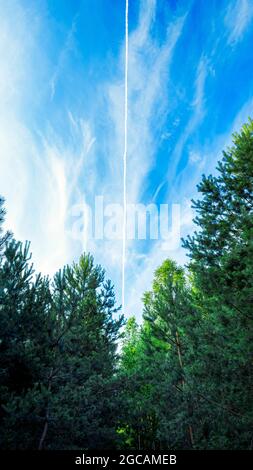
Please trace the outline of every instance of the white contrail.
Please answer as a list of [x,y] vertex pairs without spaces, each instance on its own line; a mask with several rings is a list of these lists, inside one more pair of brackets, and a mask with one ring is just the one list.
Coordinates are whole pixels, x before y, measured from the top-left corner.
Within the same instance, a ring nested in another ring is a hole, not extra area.
[[128,109],[128,0],[126,0],[125,7],[125,85],[124,108],[124,143],[123,166],[123,216],[122,239],[122,311],[124,314],[125,304],[125,270],[126,248],[126,228],[127,206],[127,139]]

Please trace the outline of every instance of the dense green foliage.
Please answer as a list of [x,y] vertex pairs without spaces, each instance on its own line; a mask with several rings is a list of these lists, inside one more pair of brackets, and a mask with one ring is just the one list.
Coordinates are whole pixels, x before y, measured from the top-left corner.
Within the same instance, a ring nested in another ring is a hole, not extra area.
[[3,199],[0,203],[0,448],[11,449],[39,448],[54,449],[116,448],[143,449],[253,449],[253,443],[253,217],[253,122],[249,121],[233,139],[233,146],[224,153],[215,176],[203,177],[198,187],[200,199],[192,202],[196,212],[197,232],[182,242],[191,260],[186,268],[179,267],[173,260],[165,260],[155,273],[152,289],[144,295],[143,324],[139,327],[133,317],[125,325],[121,347],[116,351],[124,320],[117,312],[113,288],[99,265],[95,267],[91,255],[83,255],[77,264],[67,266],[56,274],[53,280],[35,274],[30,258],[29,244],[22,244],[3,232],[2,225],[4,217]]
[[198,228],[194,235],[182,241],[190,257],[190,263],[185,271],[169,259],[156,271],[152,289],[144,295],[144,321],[139,330],[131,319],[128,326],[131,334],[124,347],[122,362],[126,377],[131,383],[129,390],[130,399],[137,396],[133,406],[139,406],[140,420],[135,420],[137,410],[129,417],[128,426],[132,441],[126,440],[126,444],[138,448],[145,446],[155,448],[232,449],[253,449],[253,269],[253,121],[242,127],[241,133],[233,135],[233,147],[225,152],[217,170],[217,176],[203,177],[198,189],[202,197],[192,203],[197,215],[195,221]]
[[116,433],[118,384],[115,376],[116,358],[116,343],[122,323],[122,317],[116,320],[112,317],[116,312],[114,294],[110,282],[104,280],[104,273],[100,266],[94,266],[92,256],[82,256],[78,264],[66,268],[56,274],[52,283],[46,278],[34,275],[30,259],[28,243],[24,246],[12,239],[7,245],[1,261],[0,278],[0,326],[1,336],[0,343],[1,447],[13,449],[34,448],[60,449],[75,448],[102,448],[111,447],[117,439]]

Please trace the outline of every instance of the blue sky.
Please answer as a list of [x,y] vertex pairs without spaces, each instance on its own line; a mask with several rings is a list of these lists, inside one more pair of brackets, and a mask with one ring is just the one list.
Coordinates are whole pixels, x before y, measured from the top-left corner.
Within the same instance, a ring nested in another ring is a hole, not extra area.
[[[93,208],[95,196],[103,195],[107,203],[120,203],[122,199],[124,132],[124,27],[125,1],[118,0],[0,0],[0,193],[5,197],[8,214],[6,225],[14,231],[16,238],[31,240],[34,263],[38,270],[51,274],[65,264],[77,260],[83,249],[91,251],[96,261],[103,265],[116,287],[117,301],[121,303],[121,240],[90,240],[73,238],[71,229],[78,216],[78,206],[85,201]],[[213,172],[221,152],[231,141],[231,134],[252,115],[253,97],[253,0],[129,0],[129,70],[127,192],[128,202],[181,204],[181,236],[193,231],[190,199],[196,195],[196,186],[203,173]],[[126,314],[141,315],[141,294],[150,287],[154,270],[167,256],[181,263],[185,262],[185,252],[176,244],[162,249],[162,240],[133,241],[127,242],[126,289]]]

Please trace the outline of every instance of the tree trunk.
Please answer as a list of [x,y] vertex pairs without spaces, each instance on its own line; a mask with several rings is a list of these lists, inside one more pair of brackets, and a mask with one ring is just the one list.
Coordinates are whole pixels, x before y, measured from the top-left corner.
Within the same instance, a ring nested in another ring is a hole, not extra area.
[[[176,339],[177,349],[179,361],[180,366],[182,370],[182,389],[184,389],[185,383],[184,377],[183,374],[183,367],[182,356],[181,347],[179,339],[179,335],[177,331],[176,332]],[[189,425],[188,429],[190,441],[192,448],[194,448],[194,440],[192,427],[193,426]]]
[[[47,433],[48,429],[49,411],[49,397],[48,395],[47,402],[46,413],[45,418],[45,422],[42,433],[39,443],[38,450],[42,450]],[[52,367],[48,378],[48,392],[50,392],[52,383],[53,373],[53,369]]]

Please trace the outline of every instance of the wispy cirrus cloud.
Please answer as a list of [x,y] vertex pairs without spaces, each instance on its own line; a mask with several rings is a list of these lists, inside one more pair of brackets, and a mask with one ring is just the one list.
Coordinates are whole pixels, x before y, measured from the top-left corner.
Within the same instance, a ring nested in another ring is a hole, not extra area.
[[60,79],[62,74],[64,70],[65,63],[68,56],[74,50],[75,46],[75,41],[76,25],[78,18],[79,14],[77,13],[73,19],[70,27],[66,34],[66,38],[63,46],[61,49],[56,65],[54,69],[53,74],[50,80],[50,88],[51,92],[50,95],[51,101],[54,97],[56,88],[58,80]]
[[228,30],[228,44],[234,45],[242,39],[244,33],[247,29],[252,21],[253,17],[253,4],[251,0],[235,0],[228,6],[224,21],[226,26]]
[[[37,114],[36,105],[42,99],[46,100],[47,84],[43,85],[45,76],[52,76],[53,65],[47,60],[40,46],[41,33],[46,29],[45,18],[37,14],[36,5],[25,9],[23,4],[17,0],[7,2],[0,2],[0,152],[0,194],[6,198],[7,218],[6,223],[18,239],[32,241],[33,258],[37,269],[46,274],[52,274],[64,264],[72,261],[76,253],[67,231],[69,208],[78,193],[79,179],[95,141],[89,123],[83,118],[73,118],[70,112],[64,111],[70,137],[67,142],[65,134],[50,120],[50,114],[46,119],[46,123],[40,120],[41,127],[30,123],[31,117]],[[70,43],[74,30],[74,25],[68,35],[67,45],[63,46],[64,55]],[[63,65],[61,53],[56,75],[53,75],[55,85],[60,69]],[[39,67],[33,68],[37,62]]]
[[[215,139],[209,149],[205,146],[197,148],[190,157],[189,164],[182,174],[182,178],[181,185],[178,189],[181,199],[180,235],[184,238],[188,235],[193,233],[196,228],[193,222],[195,215],[191,205],[191,198],[196,199],[199,197],[196,187],[200,180],[201,174],[204,167],[207,174],[211,173],[215,173],[217,162],[222,156],[222,151],[232,145],[232,134],[238,131],[253,113],[253,99],[249,99],[238,112],[234,118],[226,133],[222,134]],[[154,272],[157,267],[163,262],[166,257],[173,259],[182,265],[188,262],[186,251],[181,248],[180,244],[171,250],[171,242],[168,240],[168,249],[166,252],[166,247],[164,242],[158,240],[152,247],[147,257],[143,255],[138,264],[134,263],[132,267],[135,271],[135,281],[129,288],[129,292],[127,310],[128,314],[136,314],[138,319],[141,319],[141,312],[143,307],[140,293],[143,293],[151,288]],[[191,178],[189,178],[189,172],[190,170]]]
[[[154,160],[156,152],[156,144],[154,138],[154,131],[162,124],[167,113],[168,103],[166,98],[167,94],[167,83],[164,79],[169,77],[171,63],[176,45],[184,25],[186,14],[178,18],[173,18],[167,28],[166,36],[162,44],[152,36],[156,10],[156,1],[150,0],[146,2],[141,2],[139,17],[139,23],[135,31],[131,33],[129,40],[129,54],[128,113],[128,177],[127,181],[128,197],[133,202],[141,199],[143,186],[143,182]],[[122,165],[119,157],[122,153],[124,132],[122,111],[123,107],[123,78],[118,82],[109,86],[108,91],[109,100],[108,105],[109,112],[114,125],[115,134],[111,140],[113,144],[111,155],[116,153],[115,158],[110,159],[113,175],[118,162],[119,176],[122,170]]]
[[[172,17],[162,42],[154,37],[154,24],[156,17],[157,2],[153,0],[141,2],[137,27],[131,33],[129,37],[129,69],[128,92],[128,143],[127,166],[127,195],[128,203],[136,203],[141,201],[143,197],[143,189],[147,179],[147,175],[154,163],[157,147],[160,143],[155,141],[155,133],[166,117],[168,108],[167,93],[167,81],[170,71],[170,67],[178,40],[182,32],[187,15]],[[95,178],[93,194],[99,190],[108,202],[122,203],[123,161],[124,125],[124,68],[123,63],[124,45],[117,66],[118,76],[114,83],[105,83],[103,93],[106,98],[108,117],[111,124],[106,130],[107,148],[105,169],[102,179]],[[122,242],[117,240],[100,242],[92,240],[88,245],[102,264],[107,265],[114,278],[118,280],[121,276]],[[132,297],[131,285],[137,281],[139,270],[138,266],[141,255],[138,241],[127,241],[126,287],[126,304]],[[99,151],[99,142],[97,142],[97,151]]]
[[[0,193],[6,197],[8,214],[7,223],[19,240],[31,239],[36,268],[51,274],[64,264],[77,258],[84,249],[91,251],[97,261],[103,265],[116,286],[117,297],[120,302],[122,240],[90,239],[85,231],[78,237],[73,236],[73,226],[77,221],[80,226],[82,205],[86,203],[93,209],[95,196],[103,195],[105,203],[122,203],[124,123],[124,27],[118,28],[124,16],[124,2],[115,4],[117,23],[113,24],[109,8],[106,14],[100,3],[87,0],[85,15],[79,3],[80,9],[67,2],[64,8],[47,1],[0,0]],[[216,162],[232,131],[237,129],[252,111],[252,86],[247,74],[240,73],[239,61],[242,57],[242,71],[251,60],[246,40],[241,41],[247,31],[250,39],[251,4],[248,0],[223,2],[218,10],[209,6],[209,2],[202,2],[202,22],[196,23],[196,2],[169,2],[161,0],[143,0],[139,2],[130,2],[128,135],[127,192],[128,203],[181,203],[181,236],[192,231],[192,215],[189,205],[190,198],[195,196],[195,186],[203,172],[215,171]],[[127,244],[126,288],[126,313],[140,313],[142,292],[150,287],[154,269],[168,256],[181,263],[185,262],[185,252],[170,239],[165,243],[161,240],[129,240]],[[88,10],[90,15],[88,29],[99,25],[94,34],[83,26]],[[105,213],[105,223],[121,215]],[[233,64],[231,60],[230,46],[240,42],[240,48],[233,47]],[[122,44],[110,50],[110,42]]]
[[205,57],[201,57],[198,65],[196,74],[195,83],[195,88],[193,100],[191,104],[192,112],[184,130],[183,130],[177,143],[174,151],[171,158],[172,163],[169,169],[167,177],[170,182],[176,177],[177,170],[177,166],[181,157],[183,149],[189,138],[197,128],[200,124],[204,117],[206,111],[205,106],[205,84],[208,73],[208,62]]
[[176,179],[181,174],[178,170],[178,166],[182,157],[183,152],[188,140],[201,123],[206,113],[205,100],[205,85],[209,70],[209,64],[206,57],[201,57],[197,66],[194,85],[194,94],[190,102],[190,111],[188,121],[183,129],[181,125],[181,132],[171,153],[165,178],[162,181],[157,188],[154,197],[155,200],[165,184],[169,187],[167,194],[167,200],[173,198],[177,191],[176,184]]

